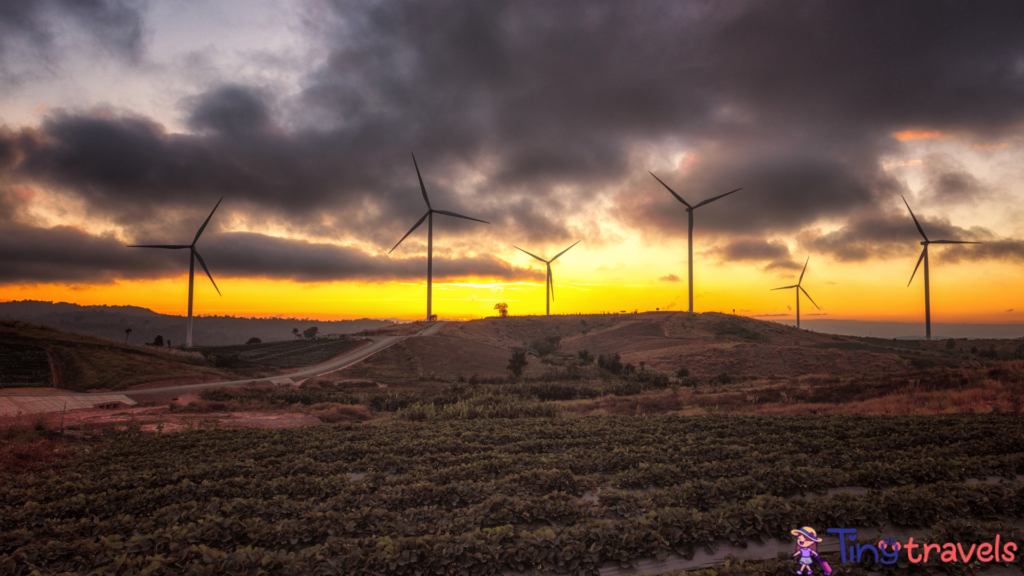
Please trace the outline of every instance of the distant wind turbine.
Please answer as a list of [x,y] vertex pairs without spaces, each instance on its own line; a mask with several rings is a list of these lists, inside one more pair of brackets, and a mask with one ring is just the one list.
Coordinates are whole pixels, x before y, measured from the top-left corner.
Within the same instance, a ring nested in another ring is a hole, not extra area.
[[791,289],[790,288],[796,289],[796,316],[797,328],[800,328],[800,292],[802,291],[807,298],[813,303],[820,312],[820,307],[816,304],[806,291],[806,290],[802,288],[801,283],[809,261],[809,256],[807,260],[798,280],[798,284],[796,285],[789,286],[772,289],[773,290]]
[[430,321],[432,317],[432,217],[434,213],[485,223],[490,223],[485,221],[457,214],[452,212],[432,209],[422,178],[418,169],[418,165],[413,154],[413,158],[423,197],[427,205],[428,210],[396,245],[389,252],[389,254],[395,250],[402,242],[406,238],[422,224],[424,220],[428,220],[428,245],[427,268],[427,321]]
[[221,295],[203,259],[195,247],[197,242],[223,198],[222,196],[208,217],[198,231],[193,241],[190,245],[133,245],[127,247],[155,248],[168,249],[190,249],[191,256],[190,261],[188,303],[188,313],[186,343],[186,347],[191,347],[193,343],[193,296],[194,268],[195,260],[198,259],[218,294]]
[[924,261],[925,312],[926,326],[926,339],[931,341],[930,312],[930,292],[928,248],[929,244],[977,244],[981,242],[958,241],[946,240],[929,240],[926,235],[923,229],[917,220],[904,197],[901,196],[910,213],[919,232],[924,239],[920,244],[924,247],[907,287],[909,287],[922,260]]
[[710,203],[716,200],[741,190],[743,188],[736,189],[726,193],[703,201],[695,205],[691,205],[684,200],[654,174],[650,172],[653,177],[657,180],[678,200],[685,205],[689,217],[688,236],[688,269],[689,289],[689,312],[693,313],[693,243],[693,211],[702,206]]
[[551,270],[551,263],[558,259],[563,254],[580,242],[578,241],[549,260],[545,260],[535,255],[520,248],[513,246],[517,249],[546,264],[547,268],[546,283],[546,315],[550,315],[550,302],[554,299],[553,282],[553,278]]

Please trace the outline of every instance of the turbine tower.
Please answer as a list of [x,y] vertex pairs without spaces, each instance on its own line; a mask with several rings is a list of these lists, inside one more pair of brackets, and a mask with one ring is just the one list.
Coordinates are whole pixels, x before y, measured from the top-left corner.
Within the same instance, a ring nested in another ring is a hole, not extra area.
[[798,280],[798,284],[796,285],[789,286],[772,289],[771,291],[791,288],[796,289],[796,314],[797,328],[800,329],[800,292],[802,291],[807,298],[813,303],[820,312],[820,307],[816,304],[806,291],[806,290],[802,288],[801,283],[809,261],[809,256],[808,258]]
[[431,321],[432,313],[432,218],[434,213],[485,223],[490,223],[485,221],[461,215],[448,211],[440,210],[436,210],[432,208],[421,176],[413,153],[413,159],[419,181],[422,194],[427,206],[428,210],[391,250],[388,254],[394,251],[405,239],[422,224],[424,220],[428,220],[428,244],[427,267],[427,321]]
[[550,302],[554,299],[553,284],[553,278],[551,270],[551,263],[558,259],[563,254],[580,242],[578,241],[549,260],[545,260],[535,255],[520,248],[513,246],[517,249],[546,264],[547,268],[546,285],[546,315],[550,315]]
[[924,240],[919,243],[924,247],[907,287],[909,287],[923,259],[924,263],[925,312],[926,326],[926,340],[931,340],[930,313],[930,292],[929,271],[928,248],[929,244],[977,244],[981,242],[958,241],[946,240],[929,240],[920,224],[917,220],[904,197],[901,196],[910,213],[919,232]]
[[194,268],[195,260],[198,259],[218,294],[221,295],[218,288],[213,279],[202,257],[195,248],[196,244],[223,198],[222,196],[208,217],[196,234],[193,242],[189,245],[133,245],[129,247],[172,249],[190,249],[189,289],[188,292],[188,312],[186,342],[186,347],[191,347],[193,344],[193,298]]
[[678,200],[685,205],[689,217],[688,236],[688,271],[689,293],[689,312],[693,314],[693,251],[692,247],[693,233],[693,213],[695,209],[743,189],[742,188],[736,189],[726,193],[703,201],[695,205],[691,205],[684,200],[661,180],[651,172],[651,174],[657,180]]

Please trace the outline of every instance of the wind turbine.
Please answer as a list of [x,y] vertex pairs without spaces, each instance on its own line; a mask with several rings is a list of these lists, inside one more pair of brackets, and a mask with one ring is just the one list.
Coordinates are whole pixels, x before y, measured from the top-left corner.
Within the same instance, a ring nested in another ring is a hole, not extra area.
[[944,240],[929,240],[926,235],[923,229],[917,220],[904,197],[901,196],[910,213],[919,232],[924,239],[920,244],[924,247],[907,287],[909,287],[922,260],[924,261],[925,312],[926,324],[926,340],[931,340],[930,313],[930,292],[929,271],[928,248],[929,244],[977,244],[981,242],[975,242]]
[[422,224],[424,220],[428,220],[428,245],[427,268],[427,321],[431,321],[432,313],[432,218],[434,213],[485,223],[490,223],[485,221],[457,214],[449,211],[437,210],[432,208],[421,176],[413,153],[413,159],[420,185],[422,194],[427,206],[428,210],[396,245],[389,252],[389,254],[395,250],[402,242],[406,238]]
[[580,242],[578,241],[549,260],[545,260],[535,255],[520,248],[513,246],[517,249],[546,264],[547,268],[546,285],[546,315],[550,315],[550,302],[554,299],[553,284],[553,278],[551,270],[551,263],[558,259],[563,254]]
[[693,211],[698,208],[742,189],[736,189],[726,193],[703,201],[695,205],[691,205],[684,200],[661,180],[651,172],[650,173],[657,180],[678,200],[685,205],[689,217],[688,238],[688,259],[689,299],[689,312],[693,314],[693,252],[692,248],[693,230]]
[[806,290],[802,288],[801,283],[809,261],[809,256],[798,280],[798,284],[796,285],[789,286],[772,289],[771,291],[791,288],[796,289],[796,314],[797,328],[800,329],[800,292],[802,291],[807,298],[813,303],[820,312],[820,307],[816,304],[806,291]]
[[197,242],[223,198],[222,196],[208,217],[198,231],[193,241],[190,245],[133,245],[129,247],[172,249],[190,249],[191,256],[190,261],[188,303],[188,313],[186,343],[186,347],[191,347],[193,342],[192,336],[193,330],[193,296],[194,268],[195,260],[198,259],[201,265],[211,281],[218,294],[221,295],[202,257],[195,248]]

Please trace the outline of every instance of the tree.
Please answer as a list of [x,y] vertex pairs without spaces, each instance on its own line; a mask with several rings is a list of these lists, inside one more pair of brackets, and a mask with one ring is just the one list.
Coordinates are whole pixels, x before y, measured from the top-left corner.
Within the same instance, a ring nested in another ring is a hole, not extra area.
[[512,373],[515,378],[520,377],[523,371],[523,369],[528,363],[525,350],[521,348],[517,348],[513,350],[512,355],[508,361],[507,370]]
[[303,335],[308,339],[314,339],[316,336],[318,331],[318,327],[313,326],[303,331]]
[[252,337],[246,342],[247,346],[249,344],[257,344],[263,342],[257,337]]
[[168,348],[172,347],[171,346],[171,341],[169,338],[166,342]]
[[946,342],[945,347],[946,349],[951,350],[955,348],[955,342],[953,338],[949,338]]
[[148,345],[155,346],[163,346],[164,344],[164,340],[162,336],[163,335],[157,335],[152,343]]
[[298,328],[293,328],[292,333],[296,338],[301,338],[301,336]]
[[687,367],[680,367],[676,373],[677,377],[681,379],[690,376],[689,371]]
[[132,331],[132,329],[130,328],[126,328],[125,333],[126,331],[126,336],[125,345],[127,345],[129,336]]
[[577,356],[581,362],[589,364],[593,360],[590,354],[588,349],[584,349],[577,352]]
[[530,342],[530,347],[540,356],[545,356],[553,353],[560,347],[561,337],[556,335],[542,338]]
[[498,303],[494,305],[494,309],[499,310],[500,317],[504,318],[508,316],[508,303]]

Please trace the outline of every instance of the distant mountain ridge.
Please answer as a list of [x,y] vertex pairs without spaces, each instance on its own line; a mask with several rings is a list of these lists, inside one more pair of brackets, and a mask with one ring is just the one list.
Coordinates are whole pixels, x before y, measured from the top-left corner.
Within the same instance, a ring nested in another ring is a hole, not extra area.
[[[57,303],[41,301],[25,300],[0,303],[0,319],[17,320],[50,326],[63,331],[94,336],[120,342],[125,342],[125,329],[131,328],[129,343],[152,342],[158,334],[175,345],[185,343],[186,317],[162,314],[138,306],[85,306],[63,302]],[[210,346],[242,344],[253,337],[266,341],[294,340],[292,330],[298,328],[300,332],[312,326],[317,326],[320,334],[336,333],[349,334],[395,324],[390,320],[365,319],[334,321],[288,318],[270,318],[266,319],[225,316],[196,316],[194,320],[193,337],[195,345]]]

